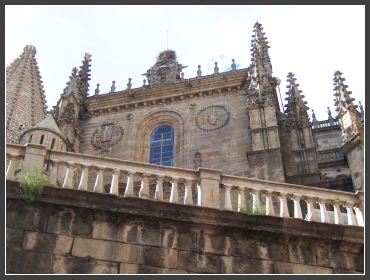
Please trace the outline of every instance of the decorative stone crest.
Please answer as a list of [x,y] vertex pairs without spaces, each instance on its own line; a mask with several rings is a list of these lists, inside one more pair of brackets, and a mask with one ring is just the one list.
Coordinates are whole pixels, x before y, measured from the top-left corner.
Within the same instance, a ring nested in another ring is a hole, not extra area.
[[198,105],[194,102],[192,102],[189,104],[189,108],[191,109],[195,109],[197,106]]
[[95,130],[91,137],[91,142],[94,147],[98,149],[103,149],[111,147],[118,143],[122,137],[124,132],[123,128],[119,125],[117,125],[117,120],[112,119],[108,118],[109,119],[105,119],[101,124],[101,127]]
[[200,110],[195,119],[197,127],[203,130],[213,130],[218,129],[226,125],[229,119],[230,113],[226,110],[224,106],[220,105],[214,105],[212,106],[208,106],[204,109]]
[[127,121],[128,120],[131,120],[133,117],[132,113],[128,113],[126,116]]

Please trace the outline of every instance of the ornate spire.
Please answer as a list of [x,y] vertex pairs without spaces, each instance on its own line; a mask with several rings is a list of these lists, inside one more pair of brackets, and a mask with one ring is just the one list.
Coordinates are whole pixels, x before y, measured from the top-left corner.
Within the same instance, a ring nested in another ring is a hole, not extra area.
[[308,113],[309,107],[306,107],[307,101],[303,101],[304,95],[301,95],[302,91],[298,89],[299,85],[296,81],[295,75],[289,71],[286,82],[289,84],[286,87],[288,88],[288,92],[285,94],[289,96],[284,99],[289,102],[284,106],[288,108],[284,112],[288,113],[288,117],[292,120],[296,120],[298,125],[306,125],[311,126],[309,120]]
[[341,108],[346,109],[348,109],[351,105],[355,108],[359,107],[358,106],[353,104],[354,98],[350,98],[349,94],[352,94],[352,92],[347,90],[348,86],[344,84],[345,78],[341,77],[342,73],[340,71],[336,71],[334,74],[333,82],[335,94],[333,94],[335,97],[334,102],[335,100],[336,111],[339,112]]
[[70,79],[69,82],[66,83],[67,85],[65,89],[63,91],[63,96],[67,97],[68,96],[71,94],[74,94],[77,98],[78,88],[78,80],[77,69],[75,66],[72,70],[71,75],[69,78]]
[[38,64],[35,57],[36,53],[36,48],[31,45],[27,45],[23,50],[22,54],[11,63],[6,69],[6,142],[18,144],[20,134],[26,129],[32,128],[35,125],[44,119],[47,115],[47,109],[45,92],[39,69]]

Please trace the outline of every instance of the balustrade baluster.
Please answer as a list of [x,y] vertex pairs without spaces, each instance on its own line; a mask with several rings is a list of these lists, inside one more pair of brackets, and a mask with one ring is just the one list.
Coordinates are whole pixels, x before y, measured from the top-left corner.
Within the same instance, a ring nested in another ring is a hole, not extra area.
[[242,212],[240,211],[244,209],[242,208],[246,208],[246,203],[245,198],[244,187],[240,187],[242,186],[238,187],[238,212]]
[[193,179],[191,178],[185,178],[185,191],[184,204],[191,205],[193,204],[192,193],[192,187]]
[[356,226],[358,225],[355,217],[353,211],[353,207],[354,203],[352,202],[346,202],[344,206],[346,207],[347,211],[348,225],[352,225]]
[[230,193],[232,185],[233,184],[224,184],[225,195],[224,202],[224,210],[232,210],[231,197]]
[[134,195],[134,177],[136,173],[136,171],[132,170],[127,170],[127,182],[124,197],[133,197]]
[[320,210],[321,222],[326,223],[330,223],[330,221],[327,210],[326,209],[326,199],[319,199],[318,202],[320,206]]
[[260,208],[260,200],[259,196],[260,192],[260,189],[255,189],[255,188],[251,190],[251,192],[253,199],[252,209],[253,213],[259,212]]
[[56,159],[51,159],[52,167],[50,174],[49,181],[51,185],[57,186],[58,171],[59,163],[60,161]]
[[297,194],[293,194],[292,199],[293,199],[294,207],[294,218],[298,218],[302,219],[303,217],[302,218],[302,213],[300,203],[301,195]]
[[15,153],[10,153],[10,162],[8,166],[8,168],[6,174],[6,179],[9,180],[14,180],[14,176],[16,164],[17,160],[19,156],[19,154]]
[[164,174],[157,174],[156,179],[157,177],[157,182],[156,187],[154,199],[158,200],[163,201],[163,184]]
[[315,210],[313,204],[313,198],[307,196],[305,200],[306,200],[307,206],[307,215],[305,219],[308,221],[316,221],[316,215]]
[[335,224],[345,225],[344,224],[344,223],[341,211],[340,210],[339,200],[334,200],[332,203],[332,204],[334,207],[334,220]]
[[101,193],[103,193],[103,179],[104,173],[106,166],[100,165],[99,165],[97,167],[97,174],[96,181],[94,187],[94,192]]
[[148,199],[149,197],[149,177],[152,175],[149,173],[143,173],[141,176],[141,185],[139,193],[139,197],[144,199]]
[[266,215],[273,216],[275,216],[274,208],[273,203],[272,195],[272,191],[267,191],[265,192],[266,200]]
[[118,188],[119,179],[120,171],[118,168],[114,168],[112,172],[112,180],[110,190],[110,194],[117,195],[117,197],[119,193],[117,192],[119,191]]
[[289,214],[287,204],[287,194],[285,193],[279,193],[280,203],[280,217],[289,217]]
[[171,189],[170,198],[170,202],[174,203],[178,203],[178,183],[179,177],[177,176],[172,176],[170,181],[172,185]]
[[91,164],[83,164],[82,167],[83,169],[82,174],[79,185],[78,190],[87,191],[88,183],[89,170],[91,166]]
[[67,164],[67,171],[65,177],[64,182],[62,187],[64,188],[68,188],[72,189],[74,188],[73,183],[74,169],[75,163],[71,161],[68,161]]

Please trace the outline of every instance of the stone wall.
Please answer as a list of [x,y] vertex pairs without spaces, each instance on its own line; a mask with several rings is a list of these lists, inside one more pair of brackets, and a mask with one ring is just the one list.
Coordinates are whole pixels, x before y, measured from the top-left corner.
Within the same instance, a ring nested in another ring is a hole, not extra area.
[[243,214],[235,212],[135,198],[122,198],[112,195],[50,187],[44,187],[43,194],[31,203],[21,199],[17,190],[19,183],[7,180],[7,203],[6,272],[11,274],[15,273],[36,274],[151,274],[278,274],[301,274],[364,273],[364,236],[362,227],[344,226],[305,221],[300,219]]

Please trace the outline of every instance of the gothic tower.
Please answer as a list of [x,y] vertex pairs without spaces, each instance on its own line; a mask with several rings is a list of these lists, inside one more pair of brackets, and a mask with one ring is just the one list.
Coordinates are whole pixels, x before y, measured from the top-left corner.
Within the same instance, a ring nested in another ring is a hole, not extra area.
[[309,107],[306,106],[307,102],[303,100],[304,96],[301,90],[298,90],[299,85],[296,81],[295,75],[289,71],[287,78],[288,86],[287,84],[288,92],[285,94],[289,96],[284,100],[287,100],[285,113],[287,114],[286,117],[281,119],[281,135],[280,133],[281,141],[284,145],[282,148],[283,152],[283,156],[286,173],[286,182],[305,185],[319,182],[320,180],[315,147],[312,134],[312,125],[309,120],[308,113]]
[[36,48],[30,44],[23,48],[23,53],[10,64],[6,70],[6,142],[9,143],[18,144],[20,135],[22,134],[24,130],[32,128],[46,117],[47,113],[47,106],[39,69],[35,56],[36,54]]
[[335,99],[334,99],[336,108],[338,121],[341,128],[341,138],[343,145],[340,149],[341,153],[346,156],[350,168],[353,185],[355,190],[364,190],[364,131],[361,119],[361,113],[356,109],[357,105],[352,104],[355,99],[349,96],[352,92],[347,90],[348,86],[344,84],[345,78],[341,77],[342,73],[339,71],[335,71],[333,80],[334,82]]
[[90,75],[91,77],[90,71],[91,54],[86,53],[82,62],[83,63],[78,72],[76,66],[72,70],[69,83],[67,81],[67,86],[64,90],[56,106],[53,106],[51,113],[59,128],[61,133],[67,140],[69,145],[74,152],[79,152],[80,139],[81,121],[87,117],[87,112],[83,106],[82,101],[88,94]]
[[268,51],[268,42],[264,32],[262,32],[263,28],[261,24],[257,22],[254,26],[254,33],[252,43],[252,53],[251,64],[249,68],[248,86],[246,91],[247,99],[247,109],[250,121],[250,130],[252,138],[252,151],[247,153],[247,156],[250,168],[250,173],[254,178],[285,182],[284,174],[279,136],[278,120],[279,106],[276,89],[278,82],[276,78],[272,77],[272,67]]

